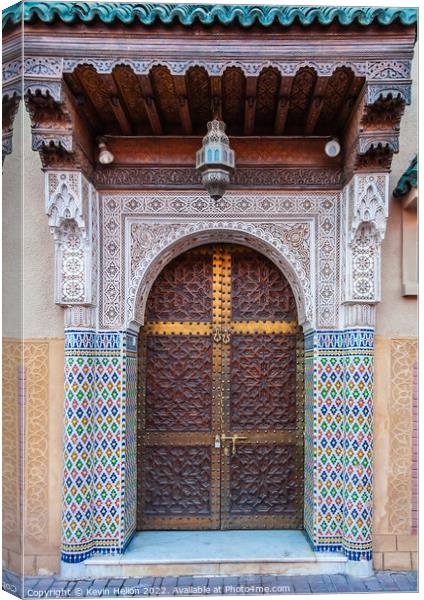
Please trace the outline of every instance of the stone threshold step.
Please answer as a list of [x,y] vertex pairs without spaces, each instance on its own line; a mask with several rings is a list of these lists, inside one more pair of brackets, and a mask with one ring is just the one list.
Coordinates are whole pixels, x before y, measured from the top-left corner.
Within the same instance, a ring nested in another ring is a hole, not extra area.
[[80,574],[84,573],[85,577],[93,578],[110,577],[135,577],[156,576],[160,577],[171,576],[236,576],[254,573],[266,575],[299,575],[322,574],[340,574],[345,572],[347,560],[343,555],[332,554],[325,556],[321,555],[313,558],[271,560],[245,560],[241,561],[233,560],[166,561],[156,562],[138,561],[134,559],[129,559],[114,557],[93,557],[85,561]]

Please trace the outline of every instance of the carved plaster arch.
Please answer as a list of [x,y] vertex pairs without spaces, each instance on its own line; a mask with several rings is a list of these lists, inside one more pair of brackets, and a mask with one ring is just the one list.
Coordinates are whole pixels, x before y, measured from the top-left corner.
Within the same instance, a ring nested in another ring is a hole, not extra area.
[[136,330],[143,325],[146,302],[153,283],[165,265],[180,254],[194,247],[210,243],[238,243],[249,247],[262,253],[279,267],[291,285],[296,301],[299,323],[305,331],[313,327],[314,317],[314,302],[311,279],[311,271],[307,272],[304,265],[294,250],[278,236],[278,226],[272,223],[257,225],[241,222],[204,222],[166,225],[167,231],[166,237],[159,236],[158,241],[152,245],[142,258],[128,286],[126,303],[128,328]]

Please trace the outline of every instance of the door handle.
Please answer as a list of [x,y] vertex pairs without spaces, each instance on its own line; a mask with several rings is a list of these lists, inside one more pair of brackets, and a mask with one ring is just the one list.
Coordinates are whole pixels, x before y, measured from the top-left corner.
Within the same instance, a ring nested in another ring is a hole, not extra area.
[[219,326],[215,326],[213,330],[213,340],[218,343],[219,342],[221,341],[221,329]]
[[245,436],[243,436],[236,434],[235,434],[231,436],[227,436],[226,434],[222,434],[220,439],[224,442],[227,441],[231,441],[232,443],[232,450],[231,454],[234,455],[236,454],[236,444],[237,440],[245,440],[249,439]]
[[224,344],[228,344],[230,341],[230,333],[228,329],[224,329],[224,330],[222,334],[222,340]]
[[212,333],[213,339],[216,343],[222,342],[227,345],[230,341],[230,332],[228,328],[223,328],[220,326],[215,326]]

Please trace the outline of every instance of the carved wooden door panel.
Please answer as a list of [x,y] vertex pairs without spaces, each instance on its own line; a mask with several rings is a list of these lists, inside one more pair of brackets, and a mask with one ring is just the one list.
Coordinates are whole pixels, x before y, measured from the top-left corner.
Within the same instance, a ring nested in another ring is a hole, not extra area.
[[214,309],[214,297],[219,295],[216,286],[216,268],[213,248],[207,247],[185,253],[168,264],[153,285],[146,307],[146,322],[140,335],[141,411],[139,420],[138,525],[139,529],[215,529],[220,527],[220,449],[214,447],[214,437],[221,427],[215,392],[219,370],[213,340],[213,321],[218,317]]
[[221,528],[228,529],[302,528],[303,524],[303,378],[302,341],[296,319],[296,305],[290,285],[276,266],[262,255],[243,247],[231,247],[224,251],[224,266],[222,274],[223,306],[222,329],[228,332],[222,348],[222,428],[227,438],[223,448],[221,492]]
[[290,286],[275,265],[254,251],[239,246],[221,245],[203,247],[187,252],[171,262],[161,273],[152,288],[146,308],[146,322],[140,333],[140,380],[138,486],[138,529],[193,529],[302,527],[303,454],[302,385],[296,367],[296,356],[299,352],[295,305]]

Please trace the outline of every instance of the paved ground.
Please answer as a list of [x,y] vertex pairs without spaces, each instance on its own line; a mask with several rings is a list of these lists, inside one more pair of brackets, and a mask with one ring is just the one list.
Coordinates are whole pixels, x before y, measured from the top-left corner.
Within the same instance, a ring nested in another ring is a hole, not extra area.
[[[376,573],[371,578],[357,579],[342,575],[278,576],[266,576],[256,575],[237,577],[183,577],[111,579],[65,581],[57,577],[25,577],[25,598],[79,598],[149,596],[219,595],[250,594],[342,593],[357,592],[417,592],[417,572],[393,572],[385,571]],[[21,585],[17,576],[3,569],[3,589],[20,597]]]

